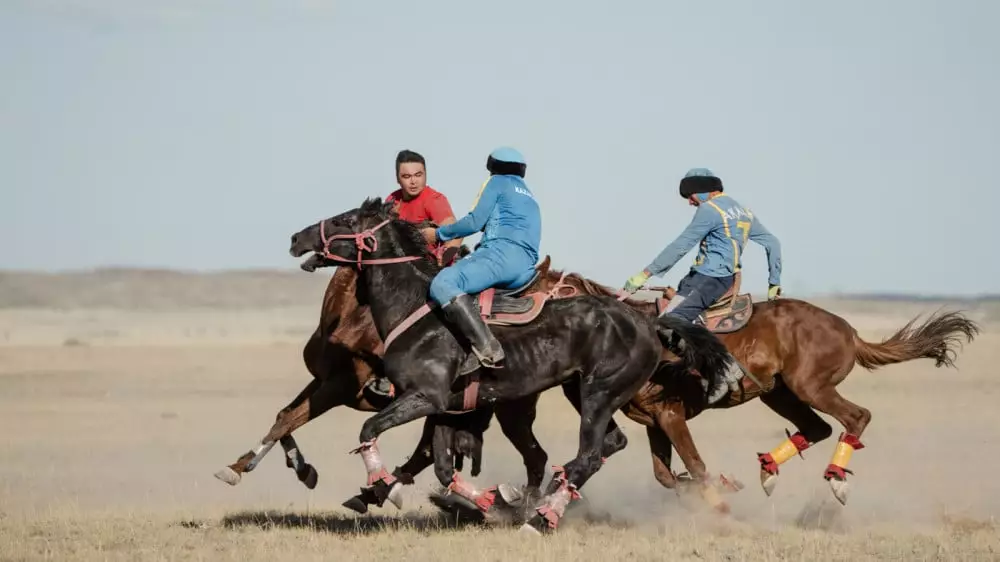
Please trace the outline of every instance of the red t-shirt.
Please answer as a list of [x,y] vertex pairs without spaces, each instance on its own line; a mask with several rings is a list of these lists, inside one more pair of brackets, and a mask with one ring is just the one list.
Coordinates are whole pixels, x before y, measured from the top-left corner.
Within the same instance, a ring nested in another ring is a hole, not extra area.
[[[386,202],[395,202],[396,211],[400,218],[408,222],[419,223],[425,220],[429,220],[440,226],[443,221],[454,216],[450,203],[446,197],[429,186],[425,187],[414,199],[405,200],[401,189],[393,192],[386,198]],[[428,246],[432,252],[436,253],[441,249],[442,243]]]
[[429,220],[440,226],[442,221],[454,216],[451,206],[446,197],[429,186],[425,187],[414,199],[405,200],[401,189],[393,192],[386,198],[386,202],[395,202],[397,212],[400,218],[409,222],[418,223],[425,220]]

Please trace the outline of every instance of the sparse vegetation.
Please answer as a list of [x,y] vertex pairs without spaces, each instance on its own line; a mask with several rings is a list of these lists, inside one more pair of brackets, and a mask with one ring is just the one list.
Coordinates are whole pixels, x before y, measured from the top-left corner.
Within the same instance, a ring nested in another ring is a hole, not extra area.
[[[307,491],[286,467],[278,449],[234,489],[213,479],[212,472],[251,447],[308,376],[301,361],[301,346],[314,325],[327,276],[302,273],[198,275],[110,270],[83,275],[0,274],[0,426],[8,429],[0,443],[0,560],[392,560],[684,560],[982,560],[998,558],[1000,537],[994,516],[1000,511],[1000,497],[991,492],[996,454],[986,444],[1000,442],[991,366],[1000,358],[999,335],[990,329],[959,353],[957,371],[935,370],[931,362],[919,362],[851,376],[851,396],[878,413],[851,461],[853,491],[847,508],[829,502],[829,490],[820,477],[834,448],[832,438],[782,466],[781,481],[772,499],[760,492],[754,453],[777,445],[790,425],[760,404],[700,416],[691,427],[711,471],[733,473],[747,488],[732,496],[733,514],[725,519],[700,511],[692,497],[679,498],[655,484],[643,429],[618,415],[630,443],[593,478],[555,536],[528,538],[511,529],[458,524],[425,501],[436,482],[429,470],[407,489],[405,513],[383,508],[359,518],[337,506],[362,484],[361,461],[349,454],[366,414],[337,409],[303,428],[295,437],[320,474],[317,490]],[[577,447],[575,414],[557,389],[543,395],[535,430],[554,465],[566,461]],[[866,334],[883,335],[911,316],[936,310],[939,303],[860,303],[828,298],[821,304],[851,317]],[[488,432],[481,485],[523,480],[521,461],[494,423]],[[386,433],[380,440],[387,462],[398,464],[409,454],[420,430],[419,422]],[[996,319],[997,304],[984,304],[975,313]]]

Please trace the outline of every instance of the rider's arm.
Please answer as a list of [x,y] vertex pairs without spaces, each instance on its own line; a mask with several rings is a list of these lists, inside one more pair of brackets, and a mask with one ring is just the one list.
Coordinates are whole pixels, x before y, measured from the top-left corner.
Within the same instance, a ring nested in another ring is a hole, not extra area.
[[495,177],[491,177],[484,185],[481,190],[473,209],[467,215],[457,222],[438,228],[437,233],[438,240],[447,241],[457,238],[465,237],[480,231],[485,225],[499,198],[500,190]]
[[700,206],[696,212],[691,222],[680,235],[657,256],[644,270],[652,276],[657,276],[669,270],[680,259],[699,243],[711,230],[715,223],[713,219],[717,216],[707,210],[705,206]]
[[781,262],[781,246],[779,241],[755,216],[749,234],[749,239],[763,246],[765,249],[768,260],[769,276],[768,285],[780,285],[780,279],[782,263]]
[[[431,221],[440,227],[455,223],[455,217],[451,206],[447,198],[442,194],[436,193],[427,204],[426,209]],[[462,237],[451,239],[444,245],[447,247],[461,245]]]

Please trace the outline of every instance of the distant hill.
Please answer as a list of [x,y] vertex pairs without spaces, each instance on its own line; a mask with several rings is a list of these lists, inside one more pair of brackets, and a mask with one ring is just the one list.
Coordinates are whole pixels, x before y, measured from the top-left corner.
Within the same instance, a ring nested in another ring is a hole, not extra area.
[[[88,308],[137,309],[211,308],[225,309],[274,308],[293,306],[318,306],[334,268],[310,274],[299,270],[235,270],[216,272],[198,272],[164,269],[147,269],[122,267],[56,272],[0,271],[0,308],[39,308],[62,309]],[[911,295],[886,293],[842,294],[816,296],[820,300],[859,301],[893,303],[953,303],[969,306],[1000,302],[1000,294],[973,297],[930,295]]]
[[192,307],[204,308],[237,309],[319,305],[333,269],[310,274],[302,271],[255,270],[203,273],[172,270],[119,268],[105,268],[96,270],[46,273],[0,271],[0,308],[49,308],[62,309],[85,308],[163,309]]

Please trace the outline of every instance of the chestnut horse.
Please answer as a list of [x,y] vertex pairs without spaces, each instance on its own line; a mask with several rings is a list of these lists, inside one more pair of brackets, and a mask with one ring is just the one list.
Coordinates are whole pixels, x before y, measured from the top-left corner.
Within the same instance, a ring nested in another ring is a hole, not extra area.
[[[836,389],[857,364],[868,370],[921,358],[934,359],[936,367],[952,366],[962,336],[969,343],[979,332],[978,326],[958,312],[935,314],[916,327],[914,318],[881,343],[865,342],[845,319],[803,300],[783,299],[752,304],[752,313],[743,327],[717,335],[729,350],[753,375],[743,380],[742,389],[733,392],[710,408],[729,408],[757,399],[794,425],[797,431],[768,453],[758,453],[761,483],[766,494],[770,496],[777,482],[780,464],[833,435],[831,426],[817,414],[817,410],[835,418],[844,427],[824,476],[839,502],[846,504],[848,464],[852,452],[864,447],[860,438],[871,419],[871,411],[844,398]],[[671,446],[675,448],[695,481],[711,487],[704,463],[697,451],[686,423],[707,408],[702,385],[694,378],[678,373],[676,364],[662,364],[655,375],[622,410],[631,419],[647,428],[656,479],[667,488],[675,488],[679,482],[670,468]],[[675,291],[666,286],[659,303],[622,298],[628,304],[648,315],[657,315]],[[610,294],[610,289],[571,275],[564,281],[587,293]],[[726,505],[708,488],[708,500],[724,511]],[[549,271],[549,282],[559,278],[559,272]]]

